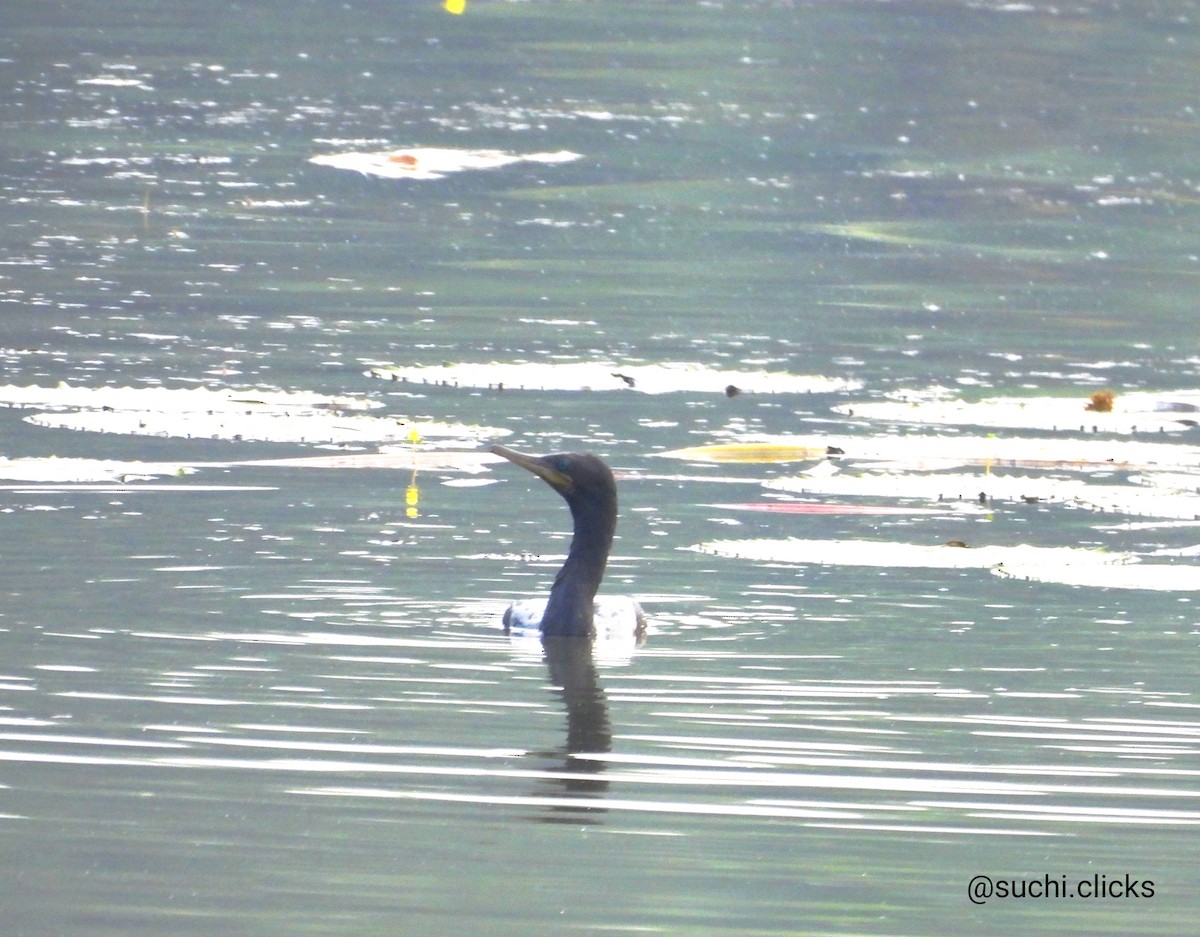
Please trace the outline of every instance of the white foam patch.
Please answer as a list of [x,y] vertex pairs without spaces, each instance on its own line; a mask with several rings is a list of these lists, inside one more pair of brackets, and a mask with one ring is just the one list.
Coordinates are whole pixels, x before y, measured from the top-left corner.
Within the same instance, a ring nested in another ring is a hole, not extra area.
[[802,394],[843,392],[858,389],[860,382],[841,378],[762,371],[724,371],[693,363],[680,362],[651,365],[636,365],[605,362],[495,362],[491,363],[461,363],[430,366],[377,366],[366,372],[370,377],[426,385],[441,385],[512,390],[603,391],[631,391],[649,394],[680,392],[727,394],[733,387],[738,392],[771,394],[780,393]]
[[1195,494],[1196,478],[1189,479],[1191,487],[1186,489],[1145,485],[1099,484],[1080,478],[982,473],[869,473],[859,474],[845,472],[836,474],[825,473],[765,480],[764,488],[798,494],[913,499],[937,502],[960,501],[985,504],[995,501],[1065,504],[1090,510],[1145,517],[1159,517],[1186,520],[1200,519],[1200,499]]
[[92,387],[60,383],[53,387],[30,385],[0,385],[0,405],[29,408],[76,408],[128,410],[195,411],[243,411],[249,408],[324,408],[340,410],[368,410],[381,408],[383,403],[367,397],[351,395],[334,396],[319,393],[262,388],[216,388],[116,387],[112,386]]
[[392,179],[434,180],[443,178],[452,173],[493,169],[521,163],[558,164],[580,159],[580,154],[568,151],[542,152],[522,154],[490,149],[470,149],[422,147],[376,152],[349,152],[313,156],[309,162],[317,165],[358,172],[364,175]]
[[1126,566],[1092,566],[1077,564],[1046,568],[1039,565],[1019,562],[991,568],[993,574],[1009,579],[1042,582],[1084,587],[1173,592],[1200,592],[1200,568],[1194,565],[1136,563]]
[[79,458],[0,458],[0,478],[15,481],[25,481],[41,483],[80,483],[103,482],[125,483],[148,480],[159,477],[182,476],[193,473],[195,469],[176,463],[157,463]]
[[1178,433],[1196,428],[1200,420],[1200,391],[1187,390],[1168,393],[1132,392],[1113,395],[1109,412],[1093,410],[1090,397],[1085,394],[1075,397],[994,397],[972,402],[931,393],[913,395],[909,400],[863,401],[834,406],[835,412],[873,421],[930,425],[967,425],[1071,432],[1123,434],[1154,432]]
[[840,540],[789,538],[778,539],[756,538],[752,539],[710,541],[688,548],[698,552],[762,562],[791,563],[811,565],[860,566],[903,568],[985,569],[1002,564],[1016,563],[1058,565],[1081,563],[1108,566],[1134,562],[1136,558],[1129,553],[1114,553],[1071,547],[1041,547],[1025,545],[968,547],[850,539]]
[[788,538],[774,539],[713,540],[687,548],[696,552],[766,563],[889,568],[966,569],[985,570],[1005,578],[1090,587],[1174,591],[1200,591],[1200,572],[1195,565],[1182,564],[1142,563],[1136,554],[1070,547],[1040,547],[1027,545],[970,547],[857,540],[814,540]]
[[383,406],[378,401],[356,396],[338,396],[255,388],[248,389],[83,387],[61,384],[53,388],[8,385],[0,388],[0,403],[22,408],[46,408],[24,418],[27,423],[42,427],[124,435],[226,440],[246,440],[334,445],[438,441],[473,444],[509,433],[503,429],[392,416],[371,416],[363,412]]

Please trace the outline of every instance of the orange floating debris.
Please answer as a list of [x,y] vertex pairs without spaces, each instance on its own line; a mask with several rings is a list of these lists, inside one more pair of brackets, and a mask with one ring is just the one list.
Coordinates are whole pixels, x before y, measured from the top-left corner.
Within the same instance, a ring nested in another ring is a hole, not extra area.
[[308,161],[316,165],[356,171],[365,175],[396,179],[423,180],[439,179],[453,172],[491,169],[522,163],[555,164],[569,162],[580,158],[580,154],[566,151],[521,154],[495,150],[475,150],[440,147],[423,147],[418,146],[377,152],[351,152],[316,155]]

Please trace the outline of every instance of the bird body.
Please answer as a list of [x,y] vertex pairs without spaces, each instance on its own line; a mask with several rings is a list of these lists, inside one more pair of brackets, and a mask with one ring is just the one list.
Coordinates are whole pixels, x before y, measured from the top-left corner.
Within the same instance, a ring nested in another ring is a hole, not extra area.
[[[630,622],[645,615],[640,606],[631,596],[597,596],[593,603],[592,634],[598,638],[621,635],[627,630],[634,632],[628,626]],[[532,598],[515,601],[505,610],[503,621],[506,630],[512,632],[529,632],[541,630],[549,598]]]
[[616,528],[617,498],[615,481],[610,468],[593,454],[567,453],[533,456],[497,445],[490,450],[540,477],[566,500],[573,519],[573,536],[566,560],[556,576],[548,598],[544,601],[525,600],[514,603],[505,613],[504,623],[507,630],[538,628],[544,636],[595,636],[599,630],[624,629],[639,635],[644,632],[644,617],[639,606],[631,599],[596,601],[596,593],[602,581]]

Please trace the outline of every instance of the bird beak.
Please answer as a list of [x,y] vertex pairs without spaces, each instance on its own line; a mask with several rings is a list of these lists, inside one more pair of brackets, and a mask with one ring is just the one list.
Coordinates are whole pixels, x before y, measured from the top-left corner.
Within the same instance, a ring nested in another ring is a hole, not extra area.
[[566,474],[556,469],[540,457],[524,454],[501,445],[491,445],[489,451],[506,459],[538,476],[562,494],[568,491],[573,487],[573,480]]

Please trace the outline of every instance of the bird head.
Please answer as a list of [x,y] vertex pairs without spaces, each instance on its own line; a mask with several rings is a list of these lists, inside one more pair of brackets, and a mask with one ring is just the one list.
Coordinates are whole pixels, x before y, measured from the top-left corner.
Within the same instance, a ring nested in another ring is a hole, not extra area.
[[555,453],[539,456],[525,454],[500,445],[492,445],[490,451],[537,475],[562,496],[573,509],[590,504],[609,504],[615,502],[616,488],[612,471],[604,461],[591,453]]

